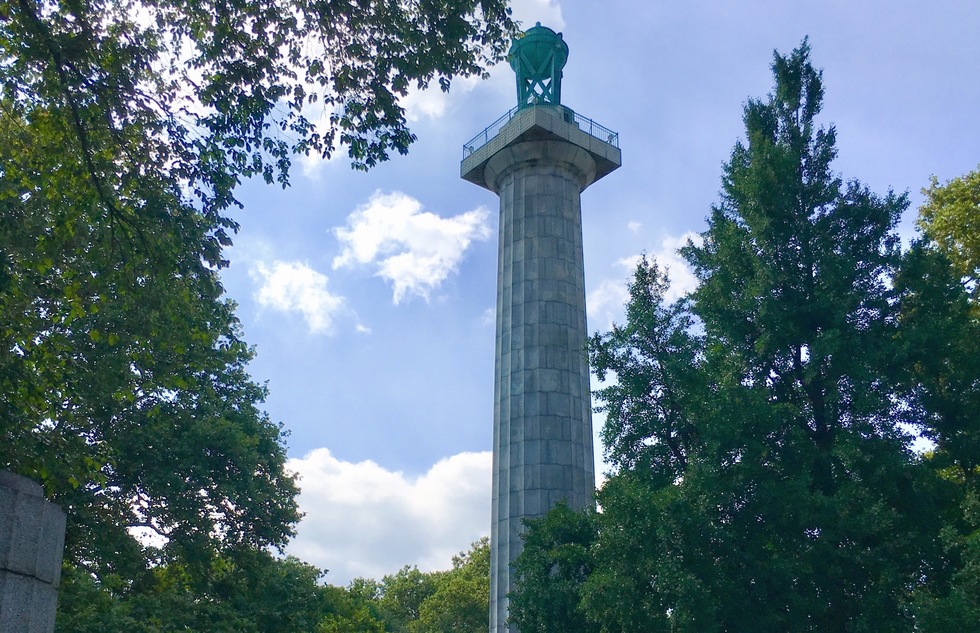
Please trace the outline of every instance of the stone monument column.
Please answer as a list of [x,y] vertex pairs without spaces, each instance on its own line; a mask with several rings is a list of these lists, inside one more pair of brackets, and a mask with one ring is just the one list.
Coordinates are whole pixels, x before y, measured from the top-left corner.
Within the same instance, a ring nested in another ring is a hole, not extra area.
[[24,477],[0,470],[0,633],[50,633],[54,630],[58,588],[60,580],[66,522],[66,516],[62,510],[45,499],[40,485]]
[[594,466],[589,379],[580,193],[621,164],[617,135],[559,104],[562,69],[569,50],[559,34],[538,24],[513,43],[510,53],[511,64],[517,74],[519,105],[464,147],[461,177],[498,194],[500,199],[494,399],[490,633],[517,632],[507,624],[508,594],[512,589],[511,564],[521,550],[522,519],[540,516],[561,500],[577,511],[593,504]]

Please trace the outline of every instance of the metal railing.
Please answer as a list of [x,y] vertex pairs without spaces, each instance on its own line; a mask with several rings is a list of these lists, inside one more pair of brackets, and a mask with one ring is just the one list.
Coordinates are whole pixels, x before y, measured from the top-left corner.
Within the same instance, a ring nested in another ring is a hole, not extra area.
[[516,106],[510,110],[491,124],[467,143],[463,146],[464,158],[470,155],[483,146],[498,135],[501,130],[519,110],[519,106]]
[[[581,115],[562,105],[554,106],[539,106],[534,107],[558,107],[562,112],[562,116],[566,122],[575,124],[579,129],[596,138],[612,145],[618,148],[618,133],[614,132],[590,119]],[[467,157],[494,139],[505,125],[516,115],[521,108],[516,106],[510,110],[491,124],[463,146],[463,158]]]

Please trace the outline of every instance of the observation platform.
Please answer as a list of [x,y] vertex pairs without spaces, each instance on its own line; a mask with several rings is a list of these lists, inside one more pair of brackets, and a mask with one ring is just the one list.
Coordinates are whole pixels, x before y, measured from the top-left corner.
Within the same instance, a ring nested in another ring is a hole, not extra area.
[[492,157],[504,149],[525,141],[564,141],[588,153],[595,162],[595,173],[589,184],[600,179],[621,165],[621,154],[618,134],[560,104],[543,104],[513,108],[464,145],[461,166],[461,178],[489,190],[494,191],[493,174],[487,172],[487,165]]

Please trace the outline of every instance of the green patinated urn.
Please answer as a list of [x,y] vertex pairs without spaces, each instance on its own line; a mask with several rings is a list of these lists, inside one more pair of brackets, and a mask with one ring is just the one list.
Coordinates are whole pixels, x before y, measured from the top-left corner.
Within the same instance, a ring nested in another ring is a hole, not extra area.
[[568,58],[568,47],[560,34],[538,23],[513,42],[508,55],[509,62],[516,74],[518,98],[518,104],[520,108],[543,104],[559,105],[560,101],[562,70]]

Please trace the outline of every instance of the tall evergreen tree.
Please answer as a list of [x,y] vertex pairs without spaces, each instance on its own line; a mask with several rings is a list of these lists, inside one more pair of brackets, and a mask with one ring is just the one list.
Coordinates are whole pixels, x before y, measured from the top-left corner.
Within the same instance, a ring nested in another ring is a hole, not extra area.
[[590,341],[591,360],[600,377],[611,376],[614,382],[596,394],[607,414],[604,438],[615,472],[599,493],[598,537],[592,550],[594,568],[582,588],[587,616],[605,631],[911,631],[911,595],[938,554],[935,543],[940,524],[935,479],[911,451],[906,400],[896,377],[898,310],[893,279],[902,257],[895,227],[908,202],[905,195],[876,195],[856,181],[845,182],[833,172],[836,131],[816,124],[823,100],[822,74],[811,65],[807,41],[789,55],[773,57],[774,91],[764,100],[750,100],[745,107],[745,139],[737,143],[724,169],[720,202],[712,208],[706,231],[681,251],[698,276],[699,288],[677,305],[664,304],[665,275],[653,262],[641,261],[631,285],[626,324]]

